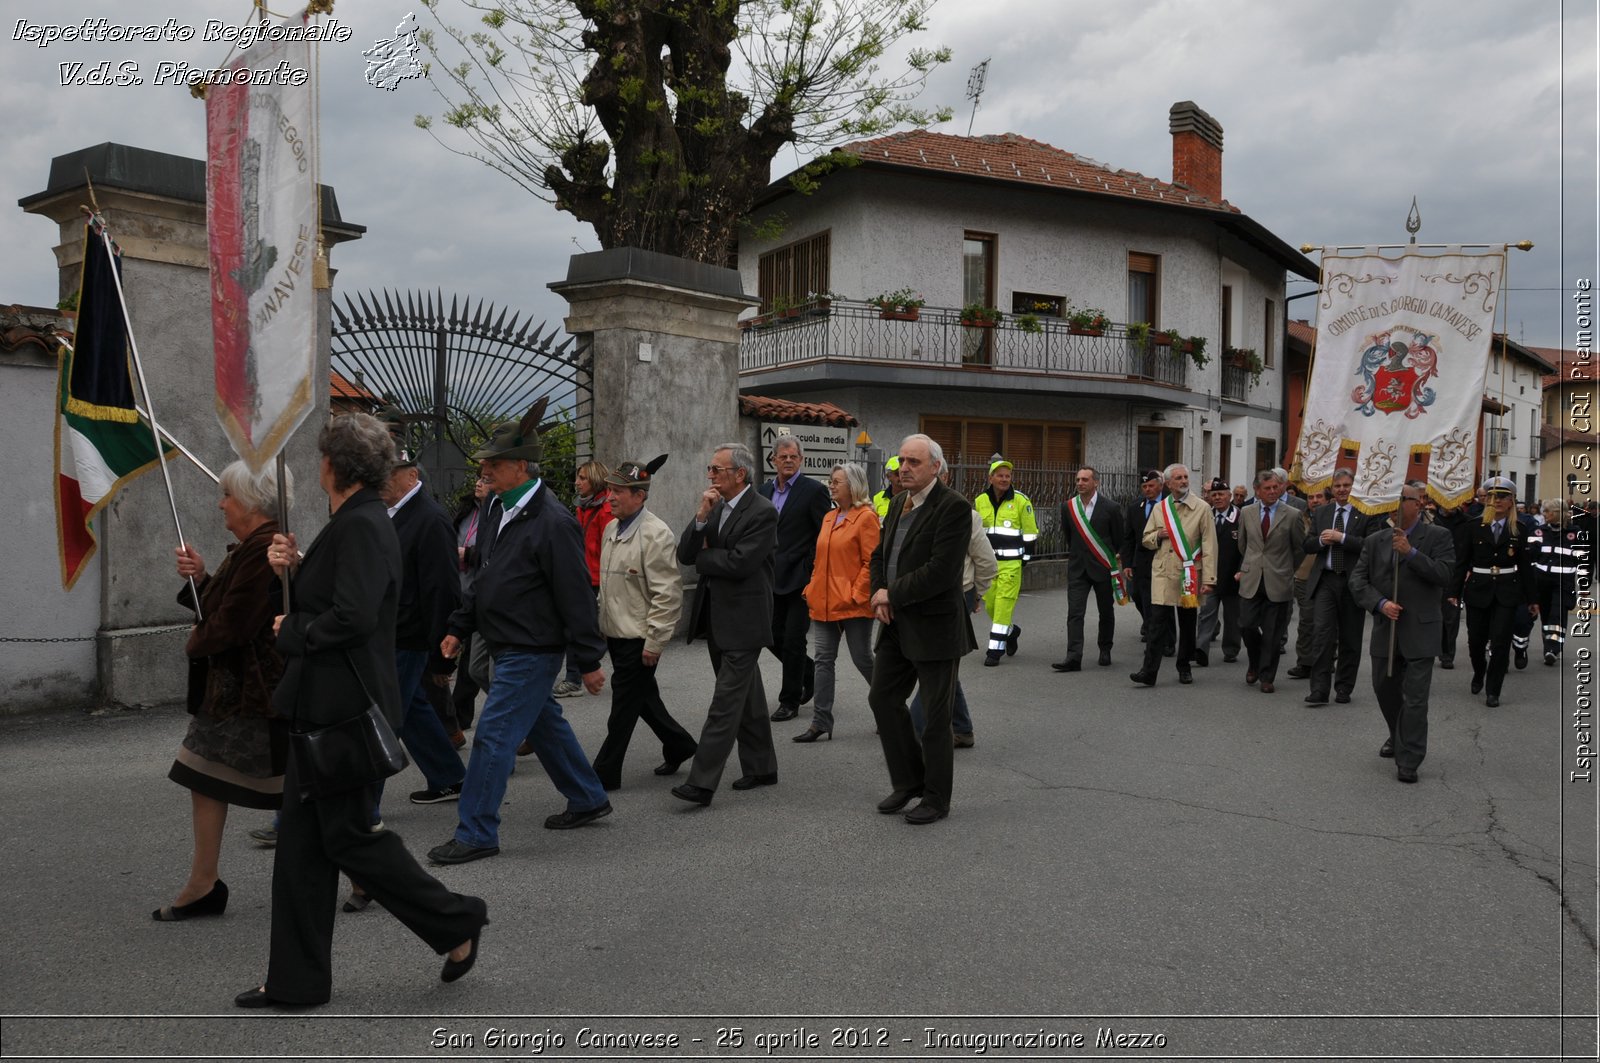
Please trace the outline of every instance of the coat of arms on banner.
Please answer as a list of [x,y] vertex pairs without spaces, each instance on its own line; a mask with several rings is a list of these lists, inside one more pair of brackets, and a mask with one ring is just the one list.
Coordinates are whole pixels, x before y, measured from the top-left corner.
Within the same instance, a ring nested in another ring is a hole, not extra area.
[[1403,412],[1407,419],[1419,417],[1434,401],[1437,393],[1426,385],[1438,372],[1439,356],[1436,346],[1439,336],[1404,326],[1397,326],[1366,338],[1356,374],[1364,380],[1352,393],[1353,411],[1369,417],[1377,413],[1390,414]]

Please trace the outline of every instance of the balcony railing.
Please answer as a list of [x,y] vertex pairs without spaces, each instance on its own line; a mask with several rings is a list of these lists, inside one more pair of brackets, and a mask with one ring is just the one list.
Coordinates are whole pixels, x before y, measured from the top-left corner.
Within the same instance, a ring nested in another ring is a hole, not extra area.
[[1190,357],[1152,342],[1141,348],[1129,339],[1124,325],[1112,325],[1100,335],[1080,334],[1058,319],[1040,319],[1038,331],[1023,329],[1011,314],[995,327],[963,326],[958,308],[921,307],[916,320],[887,320],[875,305],[834,300],[830,305],[812,304],[790,318],[769,315],[743,333],[740,349],[740,371],[761,370],[826,359],[845,359],[904,366],[1129,379],[1186,388]]
[[1248,368],[1224,364],[1222,368],[1222,398],[1242,403],[1248,402],[1251,378],[1251,374]]

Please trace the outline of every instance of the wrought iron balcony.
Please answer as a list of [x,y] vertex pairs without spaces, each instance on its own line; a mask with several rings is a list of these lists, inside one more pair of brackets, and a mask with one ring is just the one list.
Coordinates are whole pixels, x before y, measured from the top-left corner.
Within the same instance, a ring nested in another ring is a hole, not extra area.
[[1141,347],[1129,338],[1125,326],[1112,325],[1098,335],[1075,330],[1059,319],[1039,319],[1037,330],[1023,328],[1012,314],[991,328],[962,324],[960,309],[924,306],[911,321],[901,314],[892,318],[870,303],[836,300],[803,306],[790,316],[764,315],[744,331],[740,348],[740,372],[776,369],[800,364],[841,360],[899,366],[1139,381],[1186,389],[1190,357],[1152,341]]
[[1243,403],[1248,403],[1251,378],[1251,373],[1248,368],[1223,364],[1222,369],[1222,397],[1227,400]]

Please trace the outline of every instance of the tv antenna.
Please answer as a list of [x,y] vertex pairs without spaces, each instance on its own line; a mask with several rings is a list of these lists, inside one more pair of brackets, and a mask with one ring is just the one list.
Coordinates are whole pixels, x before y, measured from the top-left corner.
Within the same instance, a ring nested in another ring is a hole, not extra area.
[[987,58],[971,69],[966,90],[966,98],[973,101],[972,113],[969,122],[968,136],[971,136],[973,123],[985,85],[987,67],[991,59]]

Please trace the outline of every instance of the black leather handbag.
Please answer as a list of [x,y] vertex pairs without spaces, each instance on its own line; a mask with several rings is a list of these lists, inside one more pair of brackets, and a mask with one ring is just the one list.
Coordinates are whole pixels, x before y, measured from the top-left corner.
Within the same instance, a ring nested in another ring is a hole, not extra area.
[[368,704],[364,711],[346,720],[311,731],[302,731],[292,726],[290,735],[300,799],[311,801],[371,786],[403,770],[409,762],[400,742],[381,709],[372,698],[349,655],[344,656],[355,675]]

